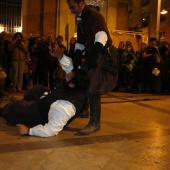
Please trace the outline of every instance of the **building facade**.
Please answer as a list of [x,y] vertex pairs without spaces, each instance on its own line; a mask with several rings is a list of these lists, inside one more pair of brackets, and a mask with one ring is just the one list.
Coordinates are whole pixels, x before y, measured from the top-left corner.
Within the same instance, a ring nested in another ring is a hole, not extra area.
[[[132,27],[138,27],[138,29],[142,31],[142,38],[144,42],[148,43],[150,37],[155,37],[159,40],[162,41],[166,41],[170,42],[170,12],[168,9],[170,8],[170,1],[168,0],[143,0],[139,1],[133,0],[132,3],[132,8],[131,19]],[[160,14],[161,9],[165,8],[169,11],[168,12],[168,13],[164,15]]]
[[[66,40],[68,35],[68,40],[76,34],[76,22],[75,15],[71,13],[69,9],[68,8],[67,1],[65,0],[22,0],[22,31],[25,36],[29,36],[29,32],[33,31],[36,36],[38,36],[44,34],[52,34],[55,38],[59,35],[63,36],[66,42]],[[104,0],[104,5],[99,10],[100,12],[104,17],[109,28],[110,32],[114,32],[117,30],[129,30],[130,24],[130,0]],[[114,41],[116,47],[117,45],[119,40],[118,41],[115,37]],[[68,25],[68,34],[66,34],[66,28]]]
[[[104,4],[103,7],[99,8],[99,12],[103,15],[105,19],[113,41],[113,45],[118,46],[119,41],[124,41],[128,40],[132,41],[135,49],[138,49],[141,41],[148,43],[149,37],[158,37],[162,41],[164,40],[170,42],[170,0],[138,0],[140,1],[132,0],[104,0]],[[60,35],[64,37],[64,43],[66,44],[70,38],[76,35],[76,19],[74,14],[72,14],[68,8],[66,0],[15,0],[17,3],[22,2],[21,27],[21,29],[17,29],[17,31],[22,31],[24,37],[28,37],[30,32],[33,31],[35,36],[39,36],[43,34],[50,34],[54,36],[54,38]],[[168,13],[164,15],[158,14],[158,8],[160,12],[160,10],[165,7],[168,11]],[[10,20],[1,17],[4,23],[6,23]],[[159,3],[160,1],[160,6],[158,7]]]

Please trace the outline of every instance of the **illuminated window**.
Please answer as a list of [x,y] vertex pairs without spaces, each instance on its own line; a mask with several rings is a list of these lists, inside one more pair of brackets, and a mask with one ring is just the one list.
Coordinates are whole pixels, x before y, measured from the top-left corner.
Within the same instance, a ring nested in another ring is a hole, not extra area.
[[22,31],[21,24],[21,14],[22,0],[0,0],[0,31],[5,31],[9,33],[21,32]]

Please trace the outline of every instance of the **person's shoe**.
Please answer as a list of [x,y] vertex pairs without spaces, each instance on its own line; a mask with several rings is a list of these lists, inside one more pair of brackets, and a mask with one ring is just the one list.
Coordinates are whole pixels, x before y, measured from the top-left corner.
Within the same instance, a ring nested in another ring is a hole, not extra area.
[[84,111],[77,115],[76,117],[81,118],[89,118],[89,111],[88,110],[84,110]]
[[78,132],[84,135],[88,135],[93,133],[99,130],[100,130],[100,125],[98,124],[92,123],[90,123],[86,126],[84,126],[86,127]]

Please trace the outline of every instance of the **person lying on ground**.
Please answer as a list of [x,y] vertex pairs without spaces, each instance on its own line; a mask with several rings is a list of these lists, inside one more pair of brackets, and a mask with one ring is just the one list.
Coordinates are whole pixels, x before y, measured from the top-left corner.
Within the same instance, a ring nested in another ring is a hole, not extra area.
[[72,62],[70,58],[64,55],[60,55],[60,50],[56,44],[55,46],[56,50],[55,56],[59,56],[62,67],[66,73],[66,76],[62,83],[59,87],[54,90],[50,90],[45,87],[38,85],[33,87],[27,91],[23,99],[17,101],[13,101],[4,106],[4,108],[1,108],[1,116],[5,118],[10,125],[16,125],[18,131],[20,135],[27,135],[43,137],[48,137],[56,135],[60,132],[70,119],[81,111],[85,100],[85,91],[88,86],[89,82],[89,78],[85,72],[81,70],[74,72]]

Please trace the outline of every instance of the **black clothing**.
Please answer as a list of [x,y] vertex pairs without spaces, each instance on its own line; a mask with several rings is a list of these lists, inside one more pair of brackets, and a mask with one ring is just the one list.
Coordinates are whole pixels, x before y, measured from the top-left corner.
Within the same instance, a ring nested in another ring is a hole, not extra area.
[[74,55],[75,48],[75,44],[70,44],[69,53],[69,57],[73,59]]
[[[90,120],[88,126],[79,133],[88,134],[92,133],[100,129],[100,123],[101,101],[101,94],[104,94],[110,91],[116,86],[117,80],[117,75],[115,74],[114,76],[107,72],[103,69],[104,59],[103,55],[105,55],[103,51],[107,49],[109,47],[112,52],[113,50],[112,41],[109,33],[103,16],[98,12],[92,9],[87,6],[85,6],[81,14],[81,22],[78,23],[77,30],[77,43],[85,46],[85,57],[86,57],[85,61],[82,65],[81,68],[87,71],[90,78],[90,84],[88,89],[87,90],[87,94],[89,98],[90,110]],[[102,43],[100,42],[95,42],[95,37],[97,33],[101,32],[102,31],[107,34],[108,39],[104,48]],[[77,50],[76,49],[75,55],[73,59],[74,68],[77,68],[81,60],[82,54],[83,51]],[[91,127],[95,127],[96,128],[91,128]],[[95,124],[96,126],[93,125]]]
[[[77,32],[77,43],[82,44],[85,46],[85,50],[86,64],[88,69],[90,80],[90,84],[88,92],[88,95],[100,94],[104,94],[112,90],[115,86],[117,82],[117,75],[113,76],[103,70],[103,61],[104,63],[102,51],[110,47],[110,48],[113,52],[112,47],[112,41],[109,33],[103,16],[98,12],[92,9],[87,6],[86,5],[82,12],[81,16],[82,22],[78,23]],[[98,42],[94,44],[95,40],[95,34],[101,31],[104,31],[107,35],[108,39],[106,45],[102,48],[102,44]],[[77,56],[73,58],[74,68],[79,67],[75,65],[79,63],[81,55],[79,53],[79,57],[77,57]]]
[[48,114],[51,104],[58,100],[66,100],[70,102],[75,106],[76,110],[76,114],[78,114],[82,108],[84,103],[85,97],[85,95],[84,90],[80,91],[80,90],[65,88],[64,86],[60,86],[58,89],[50,91],[46,96],[40,99],[39,99],[44,93],[45,92],[49,91],[46,87],[40,86],[35,86],[29,90],[23,100],[14,101],[5,106],[2,112],[2,115],[10,124],[15,125],[19,123],[23,124],[27,126],[34,126],[39,124],[43,124],[43,125],[48,122]]
[[54,89],[55,82],[54,77],[54,71],[57,66],[58,62],[58,59],[51,56],[49,50],[49,46],[50,44],[46,41],[44,42],[42,42],[37,45],[37,53],[36,51],[38,58],[38,64],[37,68],[38,78],[38,84],[43,85],[47,87],[48,87],[48,83],[50,87],[52,89]]

